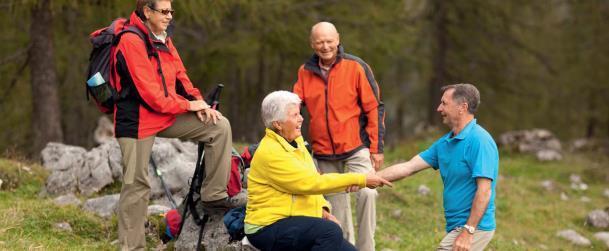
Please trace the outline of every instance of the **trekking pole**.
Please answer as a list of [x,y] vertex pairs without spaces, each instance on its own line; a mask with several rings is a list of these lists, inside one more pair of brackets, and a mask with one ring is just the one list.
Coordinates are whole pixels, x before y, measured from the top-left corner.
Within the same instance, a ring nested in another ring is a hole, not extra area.
[[165,194],[169,201],[173,209],[177,208],[177,204],[174,199],[162,176],[162,173],[158,168],[155,161],[154,160],[151,155],[150,160],[150,162],[153,168],[155,175],[160,178],[162,188],[164,189]]
[[224,85],[223,84],[219,84],[206,96],[205,100],[211,107],[213,109],[218,110],[219,108],[219,100],[221,92],[224,87]]

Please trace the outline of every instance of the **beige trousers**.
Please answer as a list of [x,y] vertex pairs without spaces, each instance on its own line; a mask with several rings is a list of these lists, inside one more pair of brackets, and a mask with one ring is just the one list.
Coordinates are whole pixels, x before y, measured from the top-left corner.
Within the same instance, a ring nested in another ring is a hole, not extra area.
[[[155,137],[151,136],[143,139],[123,138],[118,139],[122,154],[123,170],[123,181],[118,208],[118,229],[120,250],[144,250],[146,245],[145,234],[145,225],[150,194],[150,186],[148,180],[148,175],[150,156]],[[160,132],[155,136],[173,138],[179,138],[183,140],[190,139],[205,143],[205,170],[206,176],[202,184],[201,195],[203,201],[210,201],[222,199],[228,196],[226,192],[228,179],[229,179],[232,138],[230,125],[227,119],[223,117],[216,124],[210,123],[204,124],[191,112],[177,116],[172,126]]]
[[[476,230],[473,237],[473,240],[471,244],[470,251],[480,251],[485,249],[485,248],[491,240],[496,230],[488,231]],[[453,230],[446,235],[442,240],[439,245],[437,249],[439,251],[448,251],[452,250],[454,242],[458,236],[464,229],[460,228]]]
[[[345,192],[332,194],[326,194],[325,196],[332,206],[331,213],[340,221],[343,232],[344,238],[356,246],[359,251],[375,251],[375,245],[374,236],[376,225],[376,197],[379,195],[375,189],[364,188],[356,192],[356,211],[358,231],[357,234],[357,241],[355,241],[353,221],[352,219],[350,198],[349,194]],[[366,173],[370,172],[373,168],[370,158],[370,153],[368,147],[358,151],[351,156],[343,160],[330,161],[315,159],[316,165],[321,173],[343,173],[347,172]]]

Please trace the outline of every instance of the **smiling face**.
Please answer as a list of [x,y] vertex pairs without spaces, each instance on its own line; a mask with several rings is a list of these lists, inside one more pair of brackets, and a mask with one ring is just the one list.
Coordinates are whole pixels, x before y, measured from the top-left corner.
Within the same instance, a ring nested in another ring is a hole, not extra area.
[[170,0],[162,0],[156,2],[154,8],[146,7],[144,8],[144,12],[147,19],[147,23],[148,23],[152,32],[156,34],[160,34],[166,31],[173,17],[171,12],[173,12]]
[[286,110],[286,116],[285,121],[277,121],[273,122],[275,127],[281,136],[285,138],[289,143],[302,135],[301,131],[301,127],[303,122],[303,118],[300,113],[300,105],[290,104]]
[[332,24],[325,22],[317,24],[312,28],[310,39],[311,46],[315,52],[320,58],[323,64],[328,65],[334,62],[336,58],[338,51],[338,45],[340,44],[339,35],[335,28]]
[[451,128],[458,124],[463,114],[467,112],[467,105],[463,102],[458,102],[453,99],[453,94],[456,89],[447,89],[443,94],[440,105],[438,106],[437,111],[441,114],[443,123],[447,125],[447,126]]

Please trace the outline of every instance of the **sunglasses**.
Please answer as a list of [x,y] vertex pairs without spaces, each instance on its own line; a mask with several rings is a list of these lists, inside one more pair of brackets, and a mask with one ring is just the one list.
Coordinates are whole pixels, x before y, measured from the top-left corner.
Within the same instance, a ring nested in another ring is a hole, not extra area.
[[175,10],[169,9],[164,9],[158,10],[154,8],[148,7],[152,10],[160,13],[166,16],[167,15],[171,14],[173,16],[175,12]]

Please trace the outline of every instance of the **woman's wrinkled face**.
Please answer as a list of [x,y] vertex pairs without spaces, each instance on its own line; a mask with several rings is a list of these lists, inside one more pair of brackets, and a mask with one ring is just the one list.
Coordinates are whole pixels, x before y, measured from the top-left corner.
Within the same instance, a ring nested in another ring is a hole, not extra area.
[[281,136],[285,138],[289,143],[302,135],[301,131],[301,127],[303,122],[303,118],[300,113],[300,105],[293,104],[288,106],[286,110],[286,119],[282,122],[278,121],[274,122],[276,128]]
[[166,0],[166,1],[157,1],[154,7],[155,8],[145,7],[145,14],[149,25],[152,32],[156,34],[160,34],[165,31],[166,31],[173,17],[173,10],[171,5],[171,1]]

